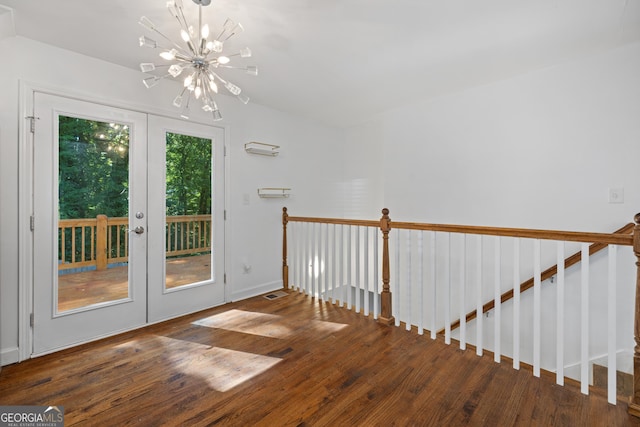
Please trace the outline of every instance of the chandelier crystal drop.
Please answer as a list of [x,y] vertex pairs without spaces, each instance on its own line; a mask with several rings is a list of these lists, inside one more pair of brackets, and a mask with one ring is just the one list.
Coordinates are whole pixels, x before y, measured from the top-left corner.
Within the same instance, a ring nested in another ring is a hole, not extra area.
[[243,31],[242,25],[227,18],[220,30],[215,32],[206,24],[202,25],[202,7],[210,4],[211,0],[193,0],[198,6],[198,25],[195,29],[186,21],[182,0],[169,0],[166,4],[169,12],[180,24],[180,42],[176,42],[159,31],[155,24],[145,16],[140,17],[139,24],[164,39],[159,42],[146,36],[140,36],[139,41],[140,46],[160,50],[159,56],[166,62],[160,64],[150,63],[140,63],[141,72],[150,74],[142,80],[147,89],[154,86],[167,77],[177,78],[183,76],[183,88],[173,101],[174,106],[181,109],[181,117],[188,119],[191,103],[193,99],[201,103],[204,111],[211,113],[214,121],[221,120],[222,116],[214,99],[220,86],[245,104],[250,100],[237,85],[221,77],[219,69],[238,69],[257,77],[258,71],[257,66],[234,66],[229,64],[234,58],[251,58],[251,50],[247,47],[230,54],[223,53],[226,41]]

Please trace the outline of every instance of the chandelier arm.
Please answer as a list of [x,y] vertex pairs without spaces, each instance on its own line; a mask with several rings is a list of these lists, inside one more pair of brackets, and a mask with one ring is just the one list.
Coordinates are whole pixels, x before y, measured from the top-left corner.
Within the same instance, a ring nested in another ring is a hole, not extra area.
[[180,114],[182,115],[180,116],[188,120],[189,106],[191,98],[191,91],[187,91],[187,98],[186,102],[183,106]]
[[[167,41],[171,43],[177,50],[184,54],[188,54],[188,53],[183,47],[178,44],[173,40],[165,35],[157,29],[153,28],[152,31],[153,31],[162,37]],[[157,48],[166,49],[168,48],[164,47],[157,46]]]
[[242,91],[242,89],[238,86],[231,82],[227,81],[226,85],[225,83],[225,88],[230,94],[234,96],[238,96]]
[[[212,93],[217,94],[217,85],[215,81],[215,77],[211,71],[207,70],[207,75],[206,75],[209,88]],[[213,85],[215,86],[215,90],[213,87],[210,86]],[[211,95],[214,96],[216,95]]]
[[233,69],[242,70],[247,70],[247,67],[234,66],[228,65],[220,65],[219,68]]
[[243,29],[243,28],[241,24],[240,23],[236,23],[234,27],[230,30],[233,31],[223,40],[220,41],[225,42],[235,35],[237,33],[234,31],[236,28],[240,28],[242,33]]
[[221,83],[226,84],[227,82],[216,73],[213,71],[211,71],[211,72],[215,78],[217,78]]
[[232,54],[225,55],[229,58],[236,57],[248,58],[252,56],[249,48],[244,48],[239,51]]
[[204,104],[207,99],[206,92],[206,86],[208,86],[201,81],[203,80],[200,80],[201,94],[201,96],[200,94],[203,104]]
[[217,92],[213,90],[214,89],[209,86],[211,85],[207,85],[207,92],[210,100],[212,104],[212,107],[214,103],[215,105],[215,100],[217,93]]
[[180,108],[182,105],[182,98],[184,94],[187,89],[184,86],[182,90],[179,94],[179,95],[174,98],[173,105],[176,107]]
[[[187,21],[182,8],[178,8],[181,18],[182,18],[182,22],[178,19],[182,28],[188,36],[189,40],[185,41],[190,50],[193,55],[199,55],[199,53],[193,40],[191,34],[189,30],[189,25]],[[198,6],[200,11],[202,6]],[[198,31],[200,34],[200,27]]]
[[213,121],[218,121],[222,119],[223,118],[216,103],[214,99],[213,102],[213,109],[212,113]]
[[[202,96],[203,91],[201,77],[202,74],[200,69],[196,69],[194,91],[197,99],[201,96]],[[199,95],[198,93],[199,90]]]
[[257,72],[257,67],[253,66],[246,66],[242,67],[238,66],[220,65],[220,68],[223,68],[240,70],[244,71],[251,75],[257,76],[258,70]]
[[[229,18],[227,18],[224,23],[221,31],[216,38],[216,40],[223,42],[222,37],[226,32],[229,27],[235,26],[235,25],[234,21]],[[227,24],[230,22],[231,22],[231,24]],[[229,38],[227,37],[228,38],[224,40],[226,40]]]
[[181,6],[177,8],[178,14],[176,17],[182,29],[184,29],[188,34],[189,27],[188,23],[184,14],[183,8]]
[[218,94],[217,84],[216,84],[214,80],[213,83],[215,86],[215,91],[209,84],[208,90],[210,97],[211,101],[215,103],[215,99]]
[[[189,30],[189,25],[184,14],[183,8],[181,6],[179,9],[180,15],[182,19],[182,22],[179,21],[182,28],[185,31],[189,38],[186,42],[190,50],[195,56],[200,54],[196,47],[196,42],[195,44],[192,38],[191,33]],[[198,35],[201,31],[200,24],[200,18],[199,22]],[[202,6],[198,5],[200,15]]]
[[203,49],[202,44],[203,46],[202,39],[202,7],[200,4],[198,7],[198,41],[199,43],[197,44],[198,50],[197,54],[202,56]]
[[195,46],[191,40],[191,37],[189,36],[190,40],[186,42],[192,54],[192,55],[197,56],[198,54],[197,50],[196,50]]
[[[189,36],[189,40],[187,44],[191,52],[195,55],[196,53],[192,44],[191,36],[189,30],[189,26],[184,14],[183,9],[181,6],[176,5],[176,13],[171,13],[171,15],[175,17],[181,29]],[[181,52],[188,55],[187,51],[173,40],[161,34],[164,38],[172,43],[175,47],[179,48]]]
[[[179,15],[174,15],[172,14],[177,21],[181,29],[182,29],[188,32],[188,24],[185,20],[183,23],[183,21]],[[184,16],[183,14],[183,18],[184,20]]]
[[185,64],[192,64],[192,61],[190,56],[188,56],[188,52],[183,52],[185,53],[177,53],[175,56],[174,60]]
[[202,91],[203,103],[212,107],[214,95],[210,92],[213,92],[208,84],[202,84]]
[[[172,43],[174,47],[170,47],[163,45],[158,44],[156,43],[155,49],[165,50],[169,50],[173,48],[177,48],[181,47],[176,44],[177,43],[172,42]],[[182,47],[181,50],[183,51]]]
[[[190,50],[193,55],[197,54],[194,49],[193,42],[191,38],[191,35],[189,31],[189,26],[184,14],[182,7],[176,6],[178,13],[174,15],[172,12],[172,16],[175,17],[179,24],[181,29],[188,35],[189,39],[188,41],[185,41]],[[164,36],[167,40],[171,41],[173,45],[179,48],[183,53],[188,54],[188,52],[174,41],[165,36]]]
[[232,69],[236,69],[245,70],[251,65],[244,66],[230,65],[223,65],[221,64],[217,66],[220,68]]
[[161,63],[155,64],[157,63],[151,63],[153,64],[155,68],[169,67],[173,64],[167,63]]
[[[152,79],[155,83],[151,85],[151,86],[155,86],[154,85],[161,80],[171,76],[168,72],[167,74],[158,76],[158,75],[151,74],[147,74],[150,76],[142,80],[145,81],[148,79]],[[147,86],[148,89],[150,86]]]

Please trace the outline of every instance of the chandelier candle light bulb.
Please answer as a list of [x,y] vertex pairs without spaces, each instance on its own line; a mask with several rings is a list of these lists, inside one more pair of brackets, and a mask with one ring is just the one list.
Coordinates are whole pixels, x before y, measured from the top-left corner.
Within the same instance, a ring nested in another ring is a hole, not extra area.
[[247,58],[251,57],[251,50],[247,47],[234,54],[223,55],[224,43],[233,36],[244,31],[242,25],[229,19],[225,21],[217,37],[210,40],[211,30],[208,24],[202,24],[202,7],[210,4],[212,0],[192,0],[198,7],[198,27],[190,26],[185,18],[182,0],[169,0],[166,5],[169,12],[180,24],[180,35],[183,45],[177,43],[159,31],[155,24],[143,15],[138,22],[148,30],[154,32],[172,44],[170,48],[160,46],[156,41],[145,36],[139,38],[140,47],[160,49],[160,57],[169,63],[161,65],[150,63],[140,63],[141,72],[150,73],[161,67],[168,67],[168,73],[160,76],[152,75],[144,78],[143,82],[147,88],[153,87],[161,80],[167,77],[177,78],[184,70],[187,74],[183,81],[183,90],[173,101],[174,106],[182,109],[181,116],[186,119],[189,117],[189,102],[192,96],[202,103],[202,109],[207,112],[211,112],[214,121],[221,120],[222,116],[214,99],[214,95],[218,94],[218,85],[216,80],[223,85],[228,92],[245,104],[250,100],[237,85],[225,80],[212,70],[216,68],[240,69],[251,75],[256,76],[258,72],[256,65],[241,67],[229,65],[234,57]]

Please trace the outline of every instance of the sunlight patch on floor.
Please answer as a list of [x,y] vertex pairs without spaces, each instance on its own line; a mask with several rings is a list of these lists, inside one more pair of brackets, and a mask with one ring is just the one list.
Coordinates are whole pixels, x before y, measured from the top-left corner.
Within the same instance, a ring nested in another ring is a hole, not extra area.
[[[206,382],[209,387],[220,392],[225,392],[266,371],[283,359],[250,353],[178,340],[166,337],[161,337],[167,349],[166,357],[174,369],[190,377],[198,378]],[[174,346],[176,351],[171,351]]]
[[309,323],[312,329],[313,329],[317,332],[336,332],[348,326],[347,324],[336,323],[334,322],[320,321],[314,320]]
[[349,325],[338,323],[314,320],[305,322],[301,324],[293,325],[290,320],[283,316],[239,310],[233,309],[211,316],[193,322],[194,325],[220,329],[236,332],[267,337],[283,339],[292,336],[295,332],[306,328],[310,328],[317,332],[335,332]]
[[230,310],[193,322],[194,325],[202,326],[221,329],[248,334],[276,338],[284,338],[291,335],[292,327],[286,323],[286,319],[276,315],[238,310]]

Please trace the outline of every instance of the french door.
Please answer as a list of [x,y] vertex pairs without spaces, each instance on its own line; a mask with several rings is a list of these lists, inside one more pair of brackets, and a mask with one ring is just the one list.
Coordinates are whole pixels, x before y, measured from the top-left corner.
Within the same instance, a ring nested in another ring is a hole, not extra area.
[[223,132],[218,128],[175,121],[140,113],[42,93],[34,92],[34,115],[38,118],[34,135],[33,178],[33,356],[39,355],[165,319],[223,303],[224,233],[223,217],[217,213],[224,205],[224,185]]
[[149,322],[154,322],[224,303],[224,197],[224,183],[223,178],[224,162],[223,129],[155,116],[149,116],[149,133],[148,172],[150,187],[155,189],[149,192],[149,232],[148,236],[150,267],[148,274],[149,288],[148,301]]

